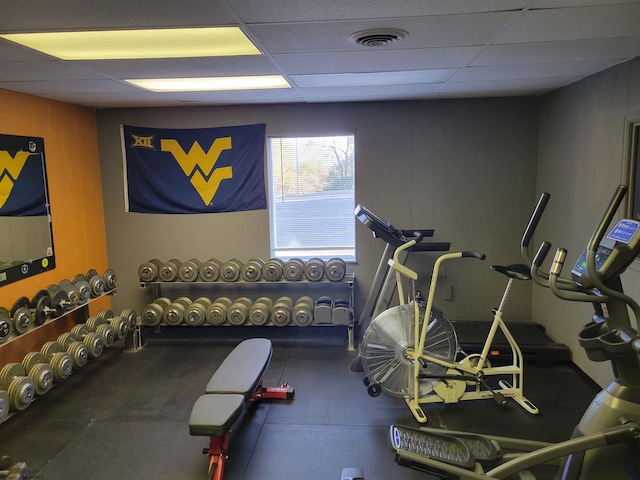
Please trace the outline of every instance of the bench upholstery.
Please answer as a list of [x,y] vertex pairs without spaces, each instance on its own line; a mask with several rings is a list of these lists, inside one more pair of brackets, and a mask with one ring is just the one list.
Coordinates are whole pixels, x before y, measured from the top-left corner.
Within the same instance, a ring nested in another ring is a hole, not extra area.
[[270,340],[265,338],[256,338],[243,341],[228,355],[207,384],[205,390],[207,394],[213,393],[222,394],[242,394],[246,400],[251,396],[261,379],[270,361],[272,353],[272,345]]
[[233,424],[242,413],[245,400],[243,396],[238,394],[207,394],[199,397],[194,404],[189,421],[190,434],[194,436],[219,436],[228,431]]

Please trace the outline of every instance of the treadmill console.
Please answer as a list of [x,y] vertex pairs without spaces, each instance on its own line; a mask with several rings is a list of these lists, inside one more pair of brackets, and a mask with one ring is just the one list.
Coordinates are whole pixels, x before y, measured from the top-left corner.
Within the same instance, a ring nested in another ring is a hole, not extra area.
[[372,230],[374,237],[381,238],[387,242],[397,247],[409,241],[402,231],[395,228],[390,222],[384,221],[364,206],[359,204],[356,208],[354,212],[359,221]]
[[[602,240],[598,246],[595,255],[595,267],[602,282],[606,282],[612,278],[619,276],[633,261],[640,252],[640,221],[625,219],[618,222]],[[572,270],[572,278],[579,285],[586,288],[593,288],[593,283],[589,276],[587,265],[587,250],[579,257]]]
[[[407,230],[396,229],[390,222],[382,220],[367,208],[359,204],[354,211],[355,217],[372,231],[375,238],[380,238],[393,247],[397,248],[411,240],[416,239],[419,234],[422,238],[434,236],[434,229]],[[408,249],[411,251],[447,251],[450,247],[450,242],[420,242]]]

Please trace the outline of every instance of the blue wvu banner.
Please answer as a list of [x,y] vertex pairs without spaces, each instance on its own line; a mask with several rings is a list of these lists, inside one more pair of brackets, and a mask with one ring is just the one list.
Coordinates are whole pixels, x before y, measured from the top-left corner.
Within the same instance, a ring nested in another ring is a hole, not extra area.
[[125,209],[130,212],[174,214],[212,213],[266,209],[266,196],[264,174],[264,153],[266,124],[196,129],[166,129],[126,126],[122,126],[122,143],[125,166]]
[[5,135],[0,135],[0,216],[22,217],[27,216],[47,216],[45,189],[45,183],[42,154],[39,142],[26,137],[16,137]]

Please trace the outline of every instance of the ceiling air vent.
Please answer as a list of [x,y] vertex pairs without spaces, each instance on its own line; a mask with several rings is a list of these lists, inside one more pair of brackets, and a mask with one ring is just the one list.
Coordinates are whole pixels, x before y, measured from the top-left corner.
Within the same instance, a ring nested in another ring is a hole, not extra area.
[[408,34],[404,31],[396,29],[372,29],[354,33],[348,38],[352,41],[357,44],[369,47],[379,47],[389,45],[406,37]]

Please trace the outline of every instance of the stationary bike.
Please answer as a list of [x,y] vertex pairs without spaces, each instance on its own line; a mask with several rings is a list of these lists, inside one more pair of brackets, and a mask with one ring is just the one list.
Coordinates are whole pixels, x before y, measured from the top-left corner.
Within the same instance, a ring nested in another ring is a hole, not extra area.
[[[639,332],[640,308],[637,302],[623,292],[620,276],[640,253],[640,222],[627,219],[619,221],[613,228],[608,229],[627,191],[627,187],[619,186],[612,198],[585,251],[577,260],[569,278],[560,277],[567,253],[565,249],[557,249],[550,272],[542,272],[541,266],[551,246],[548,242],[543,242],[532,263],[531,272],[537,283],[549,287],[556,296],[564,300],[592,303],[595,315],[579,334],[579,342],[592,361],[611,361],[615,378],[609,386],[598,394],[585,412],[571,439],[557,444],[429,428],[415,428],[392,425],[390,431],[391,442],[399,464],[436,474],[442,478],[473,479],[503,479],[519,473],[535,478],[528,470],[542,464],[559,464],[557,479],[603,480],[640,479],[640,343]],[[636,321],[631,325],[630,310]]]
[[[420,405],[428,403],[454,403],[466,400],[493,399],[502,406],[511,398],[531,414],[537,414],[539,409],[523,395],[523,354],[502,317],[513,284],[516,279],[530,279],[528,268],[523,265],[497,266],[491,267],[509,278],[500,306],[496,310],[481,353],[468,355],[459,348],[454,328],[445,315],[433,306],[435,291],[440,268],[444,261],[460,258],[474,258],[484,260],[485,255],[475,252],[455,252],[442,255],[435,262],[426,303],[416,298],[415,281],[418,277],[417,273],[399,261],[404,251],[413,247],[421,239],[420,235],[397,248],[389,265],[395,270],[399,305],[383,312],[375,318],[365,332],[361,348],[362,361],[366,375],[364,380],[370,395],[375,396],[381,392],[404,398],[417,422],[426,423],[427,417]],[[492,366],[488,359],[491,347],[499,329],[507,339],[511,352],[511,362],[505,365]],[[409,295],[405,300],[403,279],[408,283]]]

